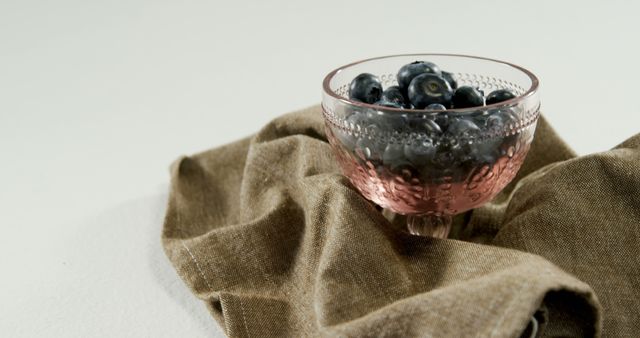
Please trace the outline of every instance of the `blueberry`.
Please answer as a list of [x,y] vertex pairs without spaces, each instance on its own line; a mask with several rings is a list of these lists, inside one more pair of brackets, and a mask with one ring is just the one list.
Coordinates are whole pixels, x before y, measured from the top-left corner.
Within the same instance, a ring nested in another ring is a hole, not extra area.
[[384,164],[390,166],[397,165],[406,162],[404,154],[404,145],[397,143],[391,143],[386,146],[382,158]]
[[403,106],[401,104],[394,102],[383,100],[381,100],[376,102],[373,104],[385,107],[398,108],[403,108]]
[[445,113],[441,113],[435,116],[435,123],[439,126],[441,130],[445,130],[448,128],[449,124],[449,116]]
[[[444,142],[437,146],[437,151],[433,159],[433,162],[436,168],[433,169],[441,169],[454,167],[457,163],[456,164],[456,159],[453,152],[450,147],[446,146]],[[436,176],[438,175],[433,175]]]
[[441,74],[439,67],[433,63],[424,61],[415,61],[402,67],[401,67],[397,75],[397,79],[398,85],[401,90],[406,93],[412,80],[417,76],[426,73],[431,73],[439,75]]
[[512,92],[506,89],[500,89],[492,92],[488,95],[486,99],[486,103],[487,105],[501,102],[517,97]]
[[438,124],[435,122],[432,116],[424,115],[418,115],[416,116],[408,116],[407,118],[408,128],[409,132],[425,134],[432,136],[442,134],[442,131]]
[[404,96],[399,86],[392,86],[387,88],[387,89],[383,91],[381,98],[382,101],[393,102],[398,104],[402,106],[406,106],[406,101]]
[[458,87],[457,82],[453,76],[453,74],[448,72],[442,71],[442,72],[441,76],[450,84],[451,88],[455,90]]
[[[361,155],[364,160],[380,160],[384,152],[386,145],[377,138],[376,137],[362,136],[357,139],[356,145],[356,153]],[[372,130],[370,129],[378,128],[373,125],[366,128]]]
[[424,109],[438,111],[442,111],[446,110],[446,107],[444,105],[437,103],[432,103],[434,104],[430,104]]
[[371,104],[375,102],[380,100],[383,91],[381,82],[377,77],[371,74],[367,73],[362,73],[353,79],[350,85],[349,90],[349,99],[355,100]]
[[335,129],[335,134],[337,137],[346,148],[352,151],[354,150],[357,140],[356,136],[354,134],[354,130],[357,130],[357,127],[363,128],[367,124],[367,119],[366,114],[359,112],[353,112],[345,119],[348,124],[348,131],[338,128]]
[[350,124],[357,124],[361,125],[365,123],[366,123],[367,118],[365,113],[358,111],[356,111],[352,113],[346,118],[346,121]]
[[451,122],[447,131],[450,137],[449,140],[450,150],[453,155],[455,163],[460,164],[467,163],[477,157],[474,148],[475,144],[479,141],[475,138],[480,134],[481,130],[476,124],[469,120],[465,119],[457,119]]
[[433,136],[434,135],[436,136],[442,134],[442,129],[439,125],[435,120],[427,119],[423,121],[422,125],[425,130],[428,134]]
[[481,149],[476,151],[476,154],[485,155],[485,159],[488,156],[495,159],[499,156],[500,149],[502,143],[502,148],[507,149],[510,145],[514,145],[519,137],[518,134],[512,135],[501,136],[508,132],[512,127],[516,126],[519,119],[517,114],[513,109],[503,107],[503,108],[489,111],[487,115],[483,117],[483,119],[478,121],[478,125],[482,127],[487,133],[486,135],[490,137],[482,142],[474,144],[474,148]]
[[465,119],[458,119],[451,122],[447,130],[450,135],[457,139],[465,139],[472,138],[476,136],[480,133],[480,128],[476,124],[469,120]]
[[476,161],[476,165],[485,164],[492,164],[496,161],[499,156],[500,152],[500,146],[503,141],[499,138],[492,138],[476,142],[475,141],[471,147],[471,154],[475,161]]
[[393,173],[400,174],[407,170],[411,173],[410,176],[413,177],[417,173],[409,161],[406,157],[404,151],[405,147],[404,144],[396,143],[388,144],[383,155],[383,162],[386,167],[388,167]]
[[403,114],[393,113],[377,111],[371,111],[366,114],[370,122],[371,123],[375,123],[381,131],[402,131],[408,127],[407,115]]
[[503,118],[498,114],[493,114],[489,116],[488,116],[484,122],[485,123],[485,127],[487,130],[495,132],[499,132],[503,128],[504,124]]
[[487,126],[495,128],[508,128],[516,124],[519,119],[516,113],[512,109],[508,108],[504,108],[494,112],[487,120]]
[[423,166],[429,163],[432,159],[436,153],[436,149],[431,139],[427,138],[422,138],[408,144],[404,146],[404,155],[411,163],[417,167]]
[[[501,127],[500,132],[504,132],[509,131],[516,127],[519,121],[518,114],[514,110],[510,108],[505,108],[507,109],[502,109],[496,114],[500,119],[502,123]],[[515,145],[520,135],[516,133],[517,134],[508,135],[504,137],[503,143],[507,148],[511,145]]]
[[441,77],[437,75],[429,73],[425,73],[417,76],[410,83],[408,90],[408,96],[412,104],[418,109],[422,109],[431,104],[436,103],[448,106],[454,93],[448,82]]
[[453,96],[452,101],[454,108],[465,108],[483,106],[484,104],[484,98],[482,92],[476,88],[468,86],[464,86],[457,88]]

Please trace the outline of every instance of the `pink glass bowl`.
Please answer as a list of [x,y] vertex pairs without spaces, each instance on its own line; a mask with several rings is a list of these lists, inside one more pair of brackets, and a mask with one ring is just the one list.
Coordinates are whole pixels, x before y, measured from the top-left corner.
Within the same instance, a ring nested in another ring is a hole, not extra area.
[[[341,67],[329,73],[324,80],[322,105],[328,138],[343,172],[364,197],[382,207],[407,216],[407,230],[412,234],[439,237],[448,237],[452,216],[480,206],[495,197],[515,176],[526,156],[533,138],[540,107],[537,78],[524,68],[505,62],[479,57],[443,54],[413,54],[381,57],[364,60]],[[439,111],[389,108],[348,100],[348,87],[352,79],[361,73],[372,73],[380,78],[385,88],[397,84],[395,74],[401,66],[417,60],[433,61],[442,69],[452,73],[459,86],[467,85],[477,87],[487,93],[497,89],[509,89],[518,96],[514,99],[487,106]]]

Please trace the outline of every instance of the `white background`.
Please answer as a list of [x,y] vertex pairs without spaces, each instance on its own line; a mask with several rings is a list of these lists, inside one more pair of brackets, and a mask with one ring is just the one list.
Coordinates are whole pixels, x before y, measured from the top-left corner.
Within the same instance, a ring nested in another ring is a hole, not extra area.
[[10,337],[37,336],[202,337],[222,334],[213,320],[179,280],[161,250],[160,236],[168,179],[168,166],[176,157],[224,144],[252,133],[277,115],[319,102],[321,80],[328,71],[346,63],[367,57],[410,52],[447,52],[479,55],[511,61],[531,69],[542,81],[543,112],[569,144],[582,154],[608,149],[640,130],[637,80],[640,76],[638,43],[640,3],[629,1],[380,1],[202,1],[62,0],[58,1],[0,0],[0,335]]

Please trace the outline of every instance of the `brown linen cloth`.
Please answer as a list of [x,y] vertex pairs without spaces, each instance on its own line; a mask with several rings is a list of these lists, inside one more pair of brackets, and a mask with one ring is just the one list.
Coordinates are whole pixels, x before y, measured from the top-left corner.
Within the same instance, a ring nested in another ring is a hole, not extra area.
[[492,203],[456,218],[451,239],[443,240],[410,236],[394,229],[403,222],[402,217],[386,218],[373,205],[361,197],[340,173],[326,139],[320,110],[318,106],[277,118],[253,137],[176,161],[172,167],[171,194],[162,236],[165,251],[182,279],[206,305],[230,337],[509,337],[528,336],[536,325],[539,337],[630,337],[640,335],[640,134],[610,151],[578,158],[556,135],[543,118],[539,121],[534,144],[517,178]]

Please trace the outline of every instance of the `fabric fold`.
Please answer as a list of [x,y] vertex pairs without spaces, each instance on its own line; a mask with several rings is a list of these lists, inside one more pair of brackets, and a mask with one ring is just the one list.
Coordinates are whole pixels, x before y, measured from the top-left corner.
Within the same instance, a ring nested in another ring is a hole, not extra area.
[[373,205],[361,197],[339,171],[326,138],[320,109],[316,106],[277,118],[250,138],[178,160],[172,165],[171,191],[162,236],[165,251],[182,279],[206,304],[229,337],[516,337],[530,330],[531,317],[535,315],[539,336],[626,336],[640,330],[639,312],[638,248],[640,216],[640,135],[609,152],[577,158],[542,118],[539,123],[532,148],[518,176],[495,200],[456,219],[451,239],[442,240],[412,236],[396,230],[403,221],[401,216],[386,217]]

